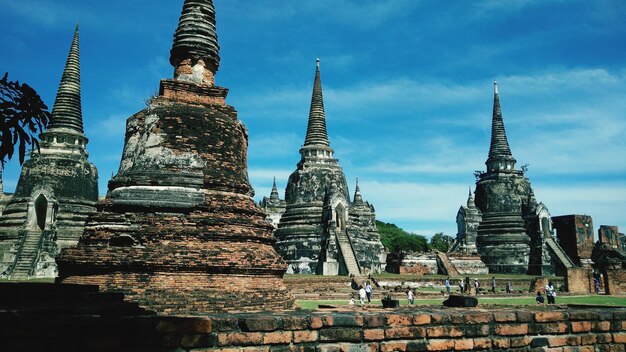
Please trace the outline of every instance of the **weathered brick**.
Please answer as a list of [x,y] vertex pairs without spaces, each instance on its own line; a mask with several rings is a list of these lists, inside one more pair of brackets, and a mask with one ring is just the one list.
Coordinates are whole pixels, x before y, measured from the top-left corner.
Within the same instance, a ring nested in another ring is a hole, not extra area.
[[385,341],[380,344],[380,352],[385,352],[406,351],[408,342],[406,341]]
[[528,325],[526,324],[520,324],[516,325],[508,324],[502,324],[504,325],[500,325],[496,326],[496,334],[501,335],[507,336],[512,335],[524,335],[528,334]]
[[363,326],[363,317],[361,316],[349,315],[334,315],[333,318],[333,326],[337,327],[346,326],[348,327]]
[[492,340],[489,338],[474,338],[473,341],[474,348],[480,350],[484,350],[491,349],[492,347]]
[[621,333],[613,333],[612,335],[614,344],[615,343],[626,343],[626,333],[625,333],[619,332]]
[[510,340],[510,346],[513,348],[523,347],[527,347],[531,345],[532,338],[528,336],[525,336],[521,337],[512,337]]
[[466,350],[472,350],[474,347],[474,341],[471,339],[462,339],[458,340],[454,340],[454,349],[457,350],[461,351]]
[[592,320],[598,320],[598,315],[596,312],[584,310],[574,310],[569,313],[569,318],[571,321]]
[[613,342],[613,338],[611,333],[600,333],[596,335],[596,336],[598,343],[607,344]]
[[428,351],[446,351],[453,350],[455,345],[455,341],[450,339],[429,339],[428,342]]
[[510,339],[506,338],[496,338],[492,339],[492,346],[496,348],[509,348],[510,346]]
[[580,336],[574,335],[570,335],[566,336],[566,341],[568,345],[573,346],[578,346],[581,344],[581,340]]
[[534,317],[536,322],[540,323],[549,322],[561,322],[565,320],[567,315],[563,312],[553,311],[539,311],[541,312],[536,312]]
[[464,333],[466,337],[477,337],[488,336],[490,333],[490,325],[484,324],[477,324],[473,325],[466,325],[463,329]]
[[404,315],[392,314],[387,316],[387,323],[388,325],[393,327],[398,326],[407,326],[412,325],[413,320],[411,316],[407,315]]
[[536,337],[532,338],[532,340],[530,344],[530,346],[534,348],[539,347],[544,347],[549,345],[548,340],[548,338],[544,336],[540,336],[542,337]]
[[318,339],[319,335],[318,331],[302,330],[304,331],[294,331],[293,334],[293,342],[295,343],[316,342]]
[[362,330],[358,328],[342,327],[334,327],[332,328],[327,328],[320,330],[319,335],[320,341],[325,342],[360,342],[362,339]]
[[516,320],[517,322],[528,323],[534,322],[534,313],[530,311],[525,311],[521,310],[516,312]]
[[267,345],[282,344],[288,344],[292,342],[293,335],[293,331],[278,331],[274,332],[267,332],[263,334],[263,344]]
[[517,321],[517,317],[515,312],[495,312],[494,314],[493,312],[494,321],[497,322],[513,322]]
[[427,314],[418,314],[413,317],[413,325],[425,325],[430,323],[431,321],[431,316]]
[[366,327],[381,327],[385,325],[387,320],[386,319],[383,315],[378,314],[376,315],[371,315],[363,316],[363,326]]
[[282,317],[282,321],[284,329],[287,330],[303,330],[308,328],[310,324],[309,322],[309,318],[305,316],[284,316],[286,317]]
[[385,330],[381,329],[367,329],[363,331],[363,337],[365,341],[380,341],[385,339]]
[[611,322],[609,321],[594,321],[592,325],[594,326],[591,329],[591,330],[596,331],[611,331]]
[[414,338],[418,338],[425,337],[426,335],[425,329],[421,327],[407,326],[403,326],[399,327],[391,328],[385,330],[385,339],[399,339]]
[[431,323],[436,324],[445,324],[450,322],[450,318],[449,314],[445,313],[432,313],[430,314],[431,318]]
[[322,318],[318,316],[312,316],[310,320],[310,326],[308,326],[312,329],[321,329],[324,325]]
[[558,347],[567,345],[567,337],[565,336],[549,336],[548,339],[548,346],[553,347]]
[[591,331],[591,322],[587,321],[575,321],[571,322],[571,327],[572,333],[587,332]]
[[462,329],[456,326],[430,326],[426,328],[426,333],[429,338],[436,337],[460,337],[465,335]]
[[465,315],[465,322],[468,324],[477,324],[490,323],[493,319],[493,313],[482,312],[480,313],[469,313]]
[[217,338],[218,346],[226,346],[230,345],[239,346],[244,346],[259,345],[263,343],[263,334],[258,332],[231,332],[227,333],[219,333]]
[[277,320],[273,317],[254,317],[252,318],[248,318],[240,319],[239,324],[242,331],[254,332],[259,331],[275,331],[278,326]]
[[156,331],[163,333],[212,333],[212,321],[207,318],[171,317],[167,317],[159,321],[156,326]]

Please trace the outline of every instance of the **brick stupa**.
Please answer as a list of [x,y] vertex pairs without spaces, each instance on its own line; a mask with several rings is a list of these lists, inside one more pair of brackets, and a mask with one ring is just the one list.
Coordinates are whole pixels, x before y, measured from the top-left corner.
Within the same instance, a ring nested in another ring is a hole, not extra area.
[[98,205],[98,212],[89,219],[78,247],[62,252],[59,261],[59,281],[63,283],[96,284],[104,291],[124,291],[127,298],[162,314],[199,314],[210,312],[237,310],[282,309],[292,307],[293,299],[282,279],[286,266],[273,247],[272,226],[264,221],[264,215],[252,199],[253,192],[247,176],[247,132],[235,109],[225,103],[228,90],[214,85],[214,77],[219,65],[219,48],[215,26],[215,12],[212,0],[185,0],[169,61],[175,67],[174,79],[161,80],[159,95],[151,100],[148,107],[128,119],[123,156],[118,173],[109,181],[107,197]]

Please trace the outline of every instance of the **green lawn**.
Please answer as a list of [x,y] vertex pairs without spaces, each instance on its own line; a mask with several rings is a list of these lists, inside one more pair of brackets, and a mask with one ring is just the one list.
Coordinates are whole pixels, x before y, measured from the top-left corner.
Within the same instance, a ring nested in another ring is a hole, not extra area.
[[[618,296],[591,295],[591,296],[560,296],[556,298],[556,304],[580,304],[597,305],[620,306],[626,307],[626,297]],[[531,305],[536,305],[534,297],[504,297],[500,298],[486,297],[478,297],[479,304],[490,304],[508,306]],[[297,300],[296,304],[303,309],[312,310],[317,309],[320,304],[339,306],[348,306],[348,300]],[[424,305],[433,305],[438,306],[442,304],[444,298],[436,299],[415,299],[415,306]],[[380,300],[373,300],[371,305],[377,307],[381,306]],[[405,299],[399,301],[402,306],[407,306],[409,302]]]

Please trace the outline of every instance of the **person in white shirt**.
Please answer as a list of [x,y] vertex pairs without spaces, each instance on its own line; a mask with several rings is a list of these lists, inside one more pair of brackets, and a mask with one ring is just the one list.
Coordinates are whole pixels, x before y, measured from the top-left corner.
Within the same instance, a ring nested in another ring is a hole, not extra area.
[[363,286],[359,286],[359,289],[358,294],[359,292],[360,305],[364,305],[365,300],[367,295],[366,296],[366,292]]
[[414,296],[412,291],[409,287],[409,289],[407,289],[407,298],[410,305],[413,305],[414,303]]
[[556,294],[555,289],[552,282],[550,281],[545,287],[548,304],[555,304],[555,300]]
[[370,303],[371,303],[371,300],[372,286],[371,286],[369,281],[366,283],[365,290],[367,298],[367,302]]

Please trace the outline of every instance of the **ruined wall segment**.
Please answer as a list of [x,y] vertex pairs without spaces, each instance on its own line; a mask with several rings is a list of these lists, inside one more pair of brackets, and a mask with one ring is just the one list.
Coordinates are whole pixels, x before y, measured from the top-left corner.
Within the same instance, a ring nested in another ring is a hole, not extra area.
[[76,27],[70,49],[53,108],[49,127],[40,135],[40,149],[32,151],[30,159],[24,162],[15,192],[0,218],[0,276],[21,280],[37,277],[54,278],[57,274],[57,266],[54,259],[60,249],[76,245],[89,215],[95,212],[95,205],[98,199],[98,175],[96,167],[89,161],[86,147],[88,140],[83,131],[83,124],[81,104],[79,43],[78,25]]
[[275,251],[271,225],[265,222],[264,215],[252,198],[253,192],[247,176],[247,131],[234,108],[226,104],[227,89],[213,85],[219,61],[213,1],[185,0],[169,61],[175,66],[174,79],[161,80],[159,95],[151,100],[148,107],[128,119],[124,149],[118,173],[109,181],[107,197],[98,205],[98,212],[90,218],[78,247],[62,252],[59,264],[59,283],[97,284],[103,291],[123,291],[128,299],[162,314],[198,314],[220,311],[260,309],[283,309],[291,307],[294,300],[282,280],[286,265]]
[[553,226],[556,231],[556,235],[561,246],[566,252],[569,257],[578,265],[591,265],[591,256],[595,241],[593,222],[591,216],[585,215],[565,215],[552,217]]

